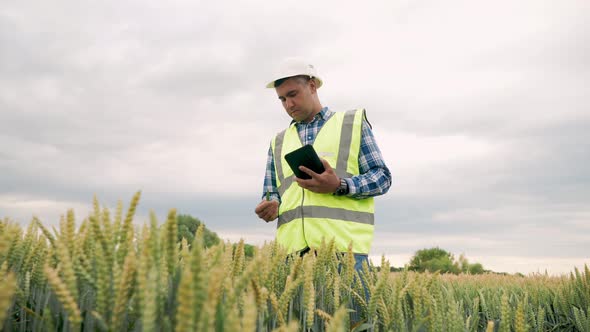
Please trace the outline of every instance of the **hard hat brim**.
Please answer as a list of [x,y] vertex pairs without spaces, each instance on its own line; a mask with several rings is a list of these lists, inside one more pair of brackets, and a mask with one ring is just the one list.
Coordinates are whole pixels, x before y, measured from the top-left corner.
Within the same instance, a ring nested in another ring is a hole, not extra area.
[[[275,82],[282,79],[298,76],[301,76],[299,75],[294,75],[296,76],[291,76],[279,78],[270,82],[266,85],[266,88],[275,88]],[[316,82],[317,86],[317,88],[320,88],[323,84],[323,83],[322,79],[316,76],[312,77]]]

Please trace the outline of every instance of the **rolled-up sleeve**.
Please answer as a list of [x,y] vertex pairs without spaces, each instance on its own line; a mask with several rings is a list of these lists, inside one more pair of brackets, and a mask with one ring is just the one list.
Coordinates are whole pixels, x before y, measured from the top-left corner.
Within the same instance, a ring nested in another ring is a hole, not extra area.
[[390,188],[392,181],[392,177],[390,171],[383,160],[381,152],[378,146],[371,128],[367,122],[363,121],[362,127],[360,153],[358,158],[360,175],[354,176],[345,180],[347,181],[349,188],[349,192],[348,196],[356,198],[364,198],[377,196],[385,194]]
[[273,154],[272,147],[269,147],[267,158],[266,169],[263,187],[262,200],[266,199],[266,193],[269,192],[271,200],[276,200],[280,202],[280,197],[276,183],[275,173],[274,158]]

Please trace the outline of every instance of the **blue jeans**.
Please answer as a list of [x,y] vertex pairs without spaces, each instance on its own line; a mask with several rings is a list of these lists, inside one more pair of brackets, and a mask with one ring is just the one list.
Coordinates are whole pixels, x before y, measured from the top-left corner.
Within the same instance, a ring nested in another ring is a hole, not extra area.
[[355,262],[355,267],[354,267],[357,272],[362,272],[362,268],[363,262],[366,262],[367,266],[368,264],[369,266],[368,255],[364,254],[354,254]]
[[[363,262],[366,262],[367,266],[369,266],[368,255],[364,254],[354,254],[355,262],[355,267],[354,265],[355,270],[359,275],[363,273]],[[353,299],[353,309],[356,311],[353,313],[351,313],[351,322],[354,323],[360,321],[360,312],[361,308],[357,301]],[[364,298],[367,304],[369,303],[370,297],[368,288],[363,278],[359,278],[363,286],[364,292]]]

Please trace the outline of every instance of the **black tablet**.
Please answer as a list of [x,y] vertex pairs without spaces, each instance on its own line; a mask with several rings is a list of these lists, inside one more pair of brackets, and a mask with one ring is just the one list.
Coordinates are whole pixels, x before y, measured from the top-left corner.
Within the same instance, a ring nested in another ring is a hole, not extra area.
[[312,179],[309,175],[298,169],[299,166],[304,166],[319,174],[323,173],[325,169],[320,159],[314,149],[312,145],[306,145],[302,147],[291,152],[286,154],[285,158],[290,167],[293,171],[296,177],[303,179]]

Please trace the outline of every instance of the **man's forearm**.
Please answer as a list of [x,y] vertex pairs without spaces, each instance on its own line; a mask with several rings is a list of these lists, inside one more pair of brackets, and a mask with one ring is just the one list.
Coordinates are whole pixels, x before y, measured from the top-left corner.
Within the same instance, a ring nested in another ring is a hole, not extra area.
[[387,168],[373,168],[366,173],[345,179],[347,181],[349,188],[349,192],[348,196],[355,198],[364,198],[373,197],[385,194],[389,189],[391,185],[391,174]]

